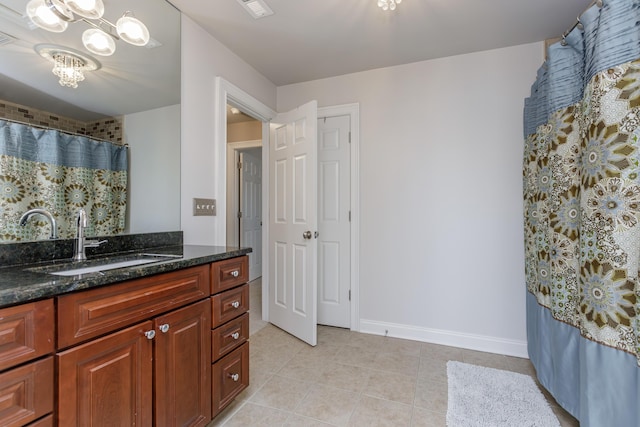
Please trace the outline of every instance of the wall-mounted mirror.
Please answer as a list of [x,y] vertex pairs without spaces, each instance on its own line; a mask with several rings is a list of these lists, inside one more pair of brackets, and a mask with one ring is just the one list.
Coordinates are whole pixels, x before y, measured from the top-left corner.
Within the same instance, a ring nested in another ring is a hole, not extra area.
[[[0,111],[7,106],[21,106],[27,116],[32,110],[88,123],[115,117],[122,121],[122,142],[129,146],[128,199],[125,233],[142,233],[180,230],[180,12],[167,1],[151,0],[104,0],[104,20],[115,24],[128,10],[148,28],[152,40],[145,46],[136,46],[114,37],[116,51],[110,56],[97,55],[88,51],[83,44],[82,37],[87,29],[99,27],[107,31],[110,25],[102,21],[83,19],[76,15],[63,32],[51,32],[38,27],[27,17],[25,0],[0,0]],[[62,46],[93,58],[99,63],[99,69],[85,72],[85,79],[75,88],[63,87],[53,73],[53,62],[38,54],[34,47],[41,44]],[[27,118],[11,117],[11,121],[28,122]],[[71,221],[71,218],[58,218],[59,221]],[[56,127],[46,122],[43,127]],[[51,0],[43,0],[45,5],[51,4]]]

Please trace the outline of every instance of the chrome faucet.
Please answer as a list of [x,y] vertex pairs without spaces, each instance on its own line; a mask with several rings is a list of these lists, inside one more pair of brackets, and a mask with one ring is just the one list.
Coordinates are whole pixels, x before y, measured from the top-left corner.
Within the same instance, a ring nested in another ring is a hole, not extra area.
[[49,221],[51,229],[50,234],[50,239],[58,239],[57,229],[57,225],[56,221],[54,217],[51,213],[44,209],[38,208],[34,208],[36,209],[31,209],[24,213],[21,217],[19,221],[20,226],[25,226],[28,220],[32,215],[39,214],[45,216]]
[[75,261],[83,261],[87,260],[85,252],[85,248],[90,247],[97,247],[108,241],[106,240],[99,241],[97,240],[87,240],[84,235],[84,230],[87,226],[87,215],[85,209],[80,207],[76,221],[77,230],[74,248],[74,254],[72,260]]

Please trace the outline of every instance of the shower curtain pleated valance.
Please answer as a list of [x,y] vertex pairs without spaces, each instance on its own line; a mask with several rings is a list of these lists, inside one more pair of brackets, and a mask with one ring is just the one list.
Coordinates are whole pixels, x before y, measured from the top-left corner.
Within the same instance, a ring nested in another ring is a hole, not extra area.
[[605,0],[590,7],[580,18],[582,28],[577,27],[568,34],[564,43],[557,43],[549,47],[546,61],[540,69],[524,110],[525,141],[523,167],[528,350],[539,379],[561,405],[585,426],[639,427],[640,420],[640,144],[640,0]]
[[25,241],[47,239],[50,232],[48,223],[44,217],[35,214],[24,227],[18,224],[21,215],[30,209],[41,208],[48,210],[58,221],[59,238],[75,238],[75,220],[79,208],[85,208],[89,218],[89,224],[86,231],[88,236],[101,236],[122,233],[125,229],[128,159],[127,147],[78,135],[73,135],[50,129],[44,129],[0,119],[0,241]]

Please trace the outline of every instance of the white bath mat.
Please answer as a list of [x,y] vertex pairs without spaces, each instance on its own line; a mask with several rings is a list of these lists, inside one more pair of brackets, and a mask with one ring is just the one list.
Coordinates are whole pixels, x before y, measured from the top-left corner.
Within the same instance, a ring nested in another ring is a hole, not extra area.
[[467,364],[461,362],[447,361],[448,394],[447,427],[559,427],[560,423],[542,394],[531,377],[522,374]]

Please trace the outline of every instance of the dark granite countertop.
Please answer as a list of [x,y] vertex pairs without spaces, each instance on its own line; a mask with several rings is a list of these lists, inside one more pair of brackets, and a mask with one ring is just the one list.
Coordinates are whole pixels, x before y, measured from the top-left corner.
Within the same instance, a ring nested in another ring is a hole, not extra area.
[[60,276],[38,271],[51,268],[72,266],[74,268],[92,265],[105,259],[119,260],[133,257],[137,254],[115,254],[105,257],[90,259],[85,262],[71,264],[69,260],[59,260],[46,263],[15,265],[0,269],[0,307],[22,303],[55,296],[70,292],[112,284],[119,282],[167,272],[248,254],[253,250],[249,248],[232,248],[215,246],[176,245],[139,251],[143,253],[164,254],[172,256],[168,259],[164,258],[160,261],[136,266],[72,276]]

